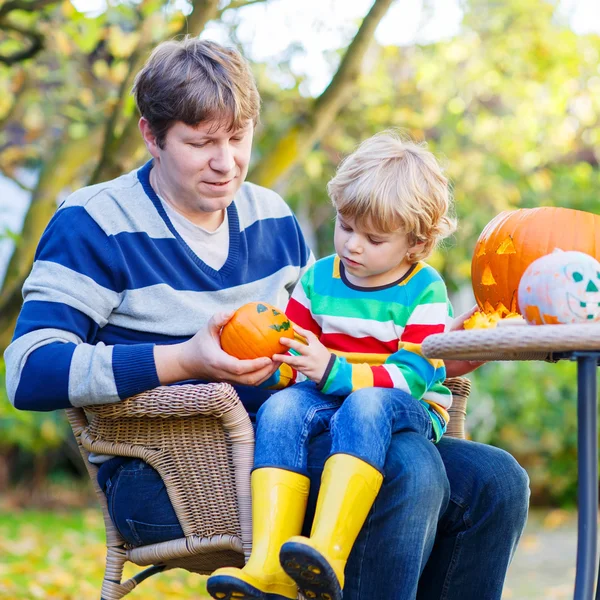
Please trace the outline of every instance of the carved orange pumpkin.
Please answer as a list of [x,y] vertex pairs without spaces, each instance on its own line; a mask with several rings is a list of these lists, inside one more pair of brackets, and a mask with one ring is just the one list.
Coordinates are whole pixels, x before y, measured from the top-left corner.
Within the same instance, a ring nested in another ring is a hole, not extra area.
[[503,212],[489,222],[481,234],[475,247],[471,268],[472,283],[475,297],[478,305],[482,311],[488,314],[498,310],[503,311],[520,312],[518,304],[518,289],[520,280],[527,267],[535,260],[552,252],[556,247],[565,251],[573,250],[588,254],[600,260],[600,216],[582,211],[558,207],[541,207],[530,209],[521,209]]
[[289,349],[280,343],[280,337],[294,338],[294,332],[292,324],[283,312],[269,304],[261,302],[252,302],[244,305],[238,309],[222,329],[221,336],[221,346],[225,352],[240,359],[252,359],[262,357],[270,357],[278,353],[284,353]]

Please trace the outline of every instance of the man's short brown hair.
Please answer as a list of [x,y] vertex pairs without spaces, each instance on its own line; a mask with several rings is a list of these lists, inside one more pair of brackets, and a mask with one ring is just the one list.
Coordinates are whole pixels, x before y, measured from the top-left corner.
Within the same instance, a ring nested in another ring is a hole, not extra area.
[[159,146],[163,148],[168,130],[176,122],[180,121],[194,127],[203,121],[214,120],[221,124],[226,123],[231,130],[242,128],[250,120],[257,124],[260,107],[260,97],[248,63],[236,49],[224,47],[214,42],[187,36],[183,40],[163,42],[154,49],[144,66],[136,76],[132,91],[140,114],[147,120]]

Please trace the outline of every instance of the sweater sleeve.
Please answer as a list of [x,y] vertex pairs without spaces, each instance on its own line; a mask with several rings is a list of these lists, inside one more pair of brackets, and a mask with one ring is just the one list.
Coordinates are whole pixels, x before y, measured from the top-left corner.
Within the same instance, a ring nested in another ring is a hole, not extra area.
[[417,399],[424,398],[429,389],[436,388],[436,395],[447,393],[450,400],[450,392],[442,385],[436,385],[445,379],[445,368],[442,361],[426,358],[421,352],[422,341],[429,335],[443,332],[446,325],[449,306],[446,288],[442,280],[432,281],[419,296],[414,304],[398,341],[398,349],[388,357],[382,365],[373,366],[366,363],[352,364],[346,358],[337,356],[330,363],[324,378],[319,385],[325,394],[346,395],[358,389],[368,387],[391,387],[401,389]]
[[98,329],[106,325],[112,312],[121,302],[124,286],[125,270],[118,262],[119,253],[114,237],[106,235],[83,206],[74,206],[61,209],[56,213],[43,234],[37,249],[32,270],[23,287],[24,303],[17,321],[14,337],[5,353],[7,390],[9,398],[16,408],[41,411],[114,402],[159,385],[153,354],[153,344],[116,345],[112,346],[94,342]]

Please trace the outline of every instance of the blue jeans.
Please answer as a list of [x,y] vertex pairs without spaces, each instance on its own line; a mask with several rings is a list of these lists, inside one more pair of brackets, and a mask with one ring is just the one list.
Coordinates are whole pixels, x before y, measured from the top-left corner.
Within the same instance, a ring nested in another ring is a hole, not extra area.
[[98,481],[106,496],[109,514],[115,526],[125,540],[133,546],[145,545],[185,537],[167,493],[166,488],[158,472],[140,459],[129,459],[115,458],[102,465],[100,474],[107,477],[99,477]]
[[258,410],[254,468],[272,467],[283,468],[307,475],[308,445],[312,438],[330,429],[331,441],[331,454],[344,453],[361,459],[383,473],[388,450],[393,434],[400,432],[412,432],[420,434],[430,441],[433,436],[432,417],[422,404],[407,393],[397,389],[372,387],[358,390],[345,397],[330,396],[318,391],[314,383],[308,381],[282,390],[271,396]]
[[[393,435],[384,466],[385,479],[372,510],[354,546],[346,568],[344,600],[500,600],[506,571],[526,522],[529,493],[527,475],[511,455],[497,448],[468,441],[445,437],[435,446],[419,433],[407,432]],[[111,518],[125,539],[136,546],[184,536],[161,480],[152,468],[136,459],[127,459],[117,467],[102,486],[107,493]],[[311,440],[308,447],[307,468],[311,481],[310,497],[304,528],[305,536],[310,531],[323,464],[331,452],[331,436],[327,430]],[[121,459],[113,459],[102,468],[107,473]]]

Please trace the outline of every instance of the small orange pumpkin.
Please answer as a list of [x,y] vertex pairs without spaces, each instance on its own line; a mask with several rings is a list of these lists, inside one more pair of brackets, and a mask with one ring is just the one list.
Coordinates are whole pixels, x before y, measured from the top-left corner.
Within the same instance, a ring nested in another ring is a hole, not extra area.
[[573,250],[586,253],[600,260],[600,216],[582,211],[558,207],[540,207],[502,212],[489,222],[481,234],[475,247],[471,268],[473,290],[478,305],[486,315],[498,312],[521,312],[518,302],[519,283],[524,272],[533,261],[552,252],[556,247],[565,251]]
[[252,359],[262,357],[270,357],[278,353],[284,353],[289,349],[280,343],[280,337],[294,338],[294,330],[292,324],[285,314],[273,306],[263,302],[251,302],[240,307],[222,329],[221,336],[221,346],[225,352],[240,359]]

